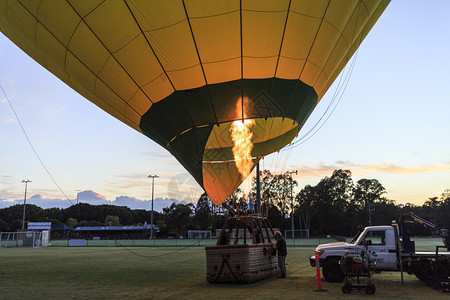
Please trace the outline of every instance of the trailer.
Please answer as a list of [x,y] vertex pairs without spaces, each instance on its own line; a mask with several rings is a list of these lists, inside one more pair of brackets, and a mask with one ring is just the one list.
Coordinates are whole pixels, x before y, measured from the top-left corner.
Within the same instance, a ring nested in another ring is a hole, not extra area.
[[[319,261],[322,268],[322,273],[325,279],[330,282],[341,282],[345,280],[345,275],[340,267],[339,262],[346,251],[360,252],[366,249],[375,259],[377,272],[386,271],[400,271],[403,279],[403,271],[418,278],[434,288],[446,291],[449,289],[450,282],[449,278],[450,272],[450,238],[447,231],[424,219],[412,213],[406,213],[401,216],[399,224],[395,223],[391,225],[379,226],[370,226],[361,230],[350,243],[342,242],[318,245],[315,251],[319,254]],[[421,225],[443,238],[443,246],[436,246],[436,252],[415,252],[415,243],[410,239],[408,227],[412,225]],[[313,255],[310,259],[311,266],[315,267],[315,260]]]

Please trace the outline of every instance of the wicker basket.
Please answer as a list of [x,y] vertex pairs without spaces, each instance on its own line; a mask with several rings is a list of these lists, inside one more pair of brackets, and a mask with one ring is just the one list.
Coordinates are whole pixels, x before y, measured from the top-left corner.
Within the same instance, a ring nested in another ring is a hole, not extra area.
[[242,283],[248,283],[274,276],[279,275],[281,271],[278,266],[277,256],[273,254],[273,243],[267,243],[263,244],[252,244],[230,245],[211,246],[205,247],[207,263],[207,281],[211,283],[221,282]]

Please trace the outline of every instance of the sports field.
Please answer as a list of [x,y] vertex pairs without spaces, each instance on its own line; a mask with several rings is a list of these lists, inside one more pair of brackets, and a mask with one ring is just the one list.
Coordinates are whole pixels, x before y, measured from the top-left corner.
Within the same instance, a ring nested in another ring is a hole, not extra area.
[[[377,290],[375,296],[367,295],[363,292],[354,291],[349,295],[341,293],[342,284],[322,283],[327,292],[313,292],[317,285],[317,280],[315,276],[315,269],[310,267],[308,257],[312,254],[314,247],[308,246],[288,247],[288,278],[284,279],[273,278],[246,285],[220,284],[210,284],[206,282],[206,263],[204,247],[75,247],[19,248],[0,248],[0,299],[232,299],[305,299],[312,298],[353,299],[365,297],[375,299],[448,299],[449,295],[430,289],[413,276],[405,274],[405,282],[402,286],[399,273],[387,273],[375,274],[374,281]],[[432,250],[435,243],[440,244],[438,239],[426,239],[422,242],[415,241],[425,250]]]

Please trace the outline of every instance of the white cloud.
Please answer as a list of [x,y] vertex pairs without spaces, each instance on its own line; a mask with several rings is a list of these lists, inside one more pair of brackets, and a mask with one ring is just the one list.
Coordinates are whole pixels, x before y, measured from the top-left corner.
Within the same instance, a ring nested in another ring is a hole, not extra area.
[[328,164],[322,163],[314,165],[308,165],[296,166],[300,170],[300,174],[304,177],[330,176],[334,170],[341,169],[349,169],[353,172],[366,173],[370,173],[401,174],[413,174],[438,171],[450,171],[450,163],[446,162],[441,164],[429,165],[407,166],[399,166],[391,163],[377,164],[358,164],[348,161],[337,161],[334,163]]
[[[123,196],[116,197],[116,199],[111,201],[107,200],[104,196],[94,191],[89,190],[87,191],[80,192],[79,197],[79,203],[87,203],[93,205],[100,205],[105,204],[121,206],[126,206],[132,209],[138,209],[151,210],[151,200],[141,200],[133,197]],[[72,199],[70,201],[56,198],[54,199],[46,198],[41,194],[36,194],[27,199],[27,204],[33,204],[45,209],[46,208],[54,208],[52,207],[65,208],[69,207],[73,204],[76,204],[76,200]],[[154,211],[162,212],[162,208],[168,207],[173,203],[186,203],[186,202],[171,198],[156,198],[154,201]],[[10,198],[0,197],[0,208],[3,208],[19,204],[23,204],[23,198],[10,199]]]

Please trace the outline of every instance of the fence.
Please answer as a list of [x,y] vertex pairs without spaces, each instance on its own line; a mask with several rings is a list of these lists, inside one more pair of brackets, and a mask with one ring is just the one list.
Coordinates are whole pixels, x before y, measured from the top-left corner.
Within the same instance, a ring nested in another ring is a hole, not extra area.
[[[131,247],[177,247],[194,246],[203,247],[216,245],[216,238],[200,239],[161,239],[153,239],[117,240],[82,240],[85,247],[118,247],[122,246]],[[327,243],[336,242],[336,239],[329,237],[314,237],[312,238],[298,238],[294,239],[286,238],[287,246],[316,246],[320,244]],[[70,247],[70,240],[51,240],[51,247]]]
[[[216,239],[151,239],[136,239],[134,240],[84,240],[84,246],[89,247],[119,247],[123,246],[130,247],[167,247],[190,246],[202,246],[202,247],[214,245],[216,244]],[[70,246],[70,240],[51,240],[51,247],[66,247]]]

